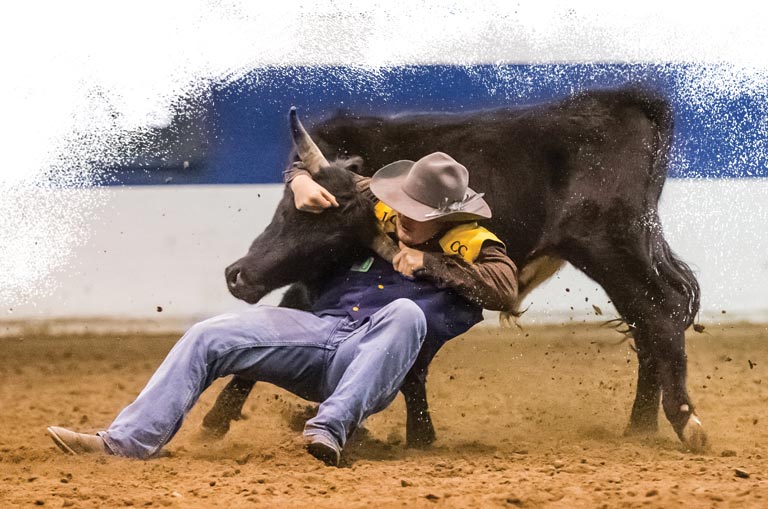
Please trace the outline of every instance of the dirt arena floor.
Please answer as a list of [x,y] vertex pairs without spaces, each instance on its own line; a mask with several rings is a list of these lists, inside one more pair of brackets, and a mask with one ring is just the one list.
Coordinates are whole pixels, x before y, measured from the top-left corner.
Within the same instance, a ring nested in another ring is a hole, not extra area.
[[491,328],[477,330],[446,345],[432,365],[428,387],[438,440],[428,451],[404,448],[404,405],[401,396],[388,410],[369,419],[366,433],[358,435],[345,452],[341,469],[324,466],[304,452],[295,438],[312,406],[268,384],[259,384],[246,405],[247,419],[235,423],[229,435],[217,443],[200,442],[196,436],[202,418],[225,381],[220,380],[203,397],[168,448],[171,457],[142,461],[111,457],[66,456],[57,449],[44,431],[47,425],[59,425],[89,432],[106,427],[114,415],[133,399],[178,336],[48,336],[36,334],[0,339],[0,507],[93,507],[495,507],[608,508],[631,507],[768,507],[768,326],[746,325],[709,326],[704,333],[688,333],[689,388],[713,445],[704,455],[686,452],[663,420],[658,437],[622,437],[634,391],[636,360],[627,343],[615,344],[620,335],[595,325],[528,327],[522,332]]

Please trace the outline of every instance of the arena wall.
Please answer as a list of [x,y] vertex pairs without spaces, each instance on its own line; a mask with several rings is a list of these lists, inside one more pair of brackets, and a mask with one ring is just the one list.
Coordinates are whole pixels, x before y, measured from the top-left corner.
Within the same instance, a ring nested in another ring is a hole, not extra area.
[[[101,207],[87,225],[88,239],[77,247],[71,262],[51,276],[59,282],[53,294],[15,307],[5,321],[62,319],[83,321],[109,319],[157,325],[186,324],[200,318],[247,306],[229,295],[224,284],[223,268],[244,254],[252,240],[268,222],[283,190],[281,185],[211,185],[111,187],[82,189],[74,192],[97,194]],[[768,299],[764,298],[768,280],[768,179],[671,179],[662,194],[660,213],[668,240],[675,251],[694,268],[702,287],[702,323],[742,320],[768,321]],[[617,316],[603,290],[569,265],[529,296],[522,324],[608,319]],[[264,299],[268,304],[278,302],[278,291]]]

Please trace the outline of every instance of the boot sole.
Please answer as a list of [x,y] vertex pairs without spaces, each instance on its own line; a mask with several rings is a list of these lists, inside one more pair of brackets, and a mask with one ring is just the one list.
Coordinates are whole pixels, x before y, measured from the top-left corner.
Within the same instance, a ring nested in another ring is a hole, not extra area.
[[315,458],[323,462],[328,466],[332,466],[337,467],[339,464],[339,453],[331,447],[319,442],[315,442],[307,445],[307,451]]
[[63,451],[68,454],[74,455],[77,453],[73,449],[68,446],[57,434],[51,427],[48,427],[47,430],[48,433],[51,437],[56,445]]

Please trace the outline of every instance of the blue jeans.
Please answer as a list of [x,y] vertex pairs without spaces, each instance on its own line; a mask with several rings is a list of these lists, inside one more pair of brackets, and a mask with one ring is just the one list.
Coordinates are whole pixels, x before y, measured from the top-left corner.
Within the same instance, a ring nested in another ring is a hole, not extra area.
[[157,453],[177,432],[184,418],[202,393],[216,378],[234,374],[256,381],[270,382],[308,400],[322,402],[315,417],[306,423],[305,434],[329,434],[342,448],[348,436],[366,417],[384,409],[395,397],[407,373],[415,361],[426,333],[426,320],[422,311],[410,300],[398,299],[382,308],[360,324],[346,317],[318,316],[298,310],[267,306],[255,306],[242,313],[221,315],[193,325],[172,349],[134,402],[123,409],[107,430],[99,433],[113,453],[121,456],[147,458]]

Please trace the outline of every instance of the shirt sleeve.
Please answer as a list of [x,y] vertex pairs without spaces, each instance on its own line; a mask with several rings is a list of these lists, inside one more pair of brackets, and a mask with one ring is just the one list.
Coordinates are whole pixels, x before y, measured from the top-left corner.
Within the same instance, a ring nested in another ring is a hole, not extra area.
[[506,254],[505,246],[493,241],[484,242],[479,255],[474,263],[469,263],[458,256],[452,256],[441,253],[424,252],[425,277],[429,278],[442,288],[451,288],[465,298],[489,310],[502,311],[513,311],[518,292],[517,269],[514,263]]
[[302,162],[298,161],[293,163],[287,168],[283,172],[283,176],[284,182],[287,186],[297,177],[301,175],[305,175],[311,177],[311,175]]

